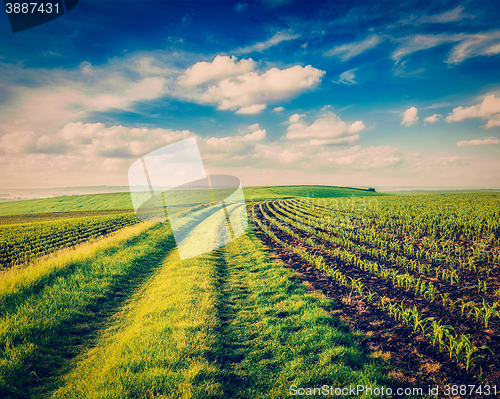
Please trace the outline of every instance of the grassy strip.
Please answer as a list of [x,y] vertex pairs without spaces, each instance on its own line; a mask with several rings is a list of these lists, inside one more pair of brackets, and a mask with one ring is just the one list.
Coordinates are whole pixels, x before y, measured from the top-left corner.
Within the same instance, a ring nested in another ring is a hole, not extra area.
[[314,293],[306,293],[304,285],[293,278],[293,272],[279,266],[270,260],[259,239],[251,232],[225,247],[224,264],[218,265],[218,303],[219,317],[223,322],[220,326],[219,342],[219,355],[222,359],[226,397],[237,398],[282,398],[290,396],[292,384],[299,388],[328,386],[343,387],[351,385],[378,386],[389,384],[382,365],[366,358],[356,347],[354,335],[345,331],[327,312],[333,307],[333,302]]
[[[69,360],[92,344],[95,332],[105,325],[107,319],[154,269],[169,250],[175,245],[166,225],[155,225],[143,233],[137,226],[139,235],[127,240],[112,239],[100,248],[85,248],[91,254],[83,252],[80,259],[77,253],[73,256],[69,254],[65,264],[63,256],[55,260],[55,264],[48,265],[44,268],[45,276],[58,268],[61,272],[36,289],[25,291],[23,303],[13,303],[11,308],[7,308],[0,322],[0,396],[4,398],[20,398],[41,397],[46,392],[59,385],[57,378],[59,374],[67,371]],[[43,281],[43,272],[39,276]]]
[[216,339],[214,332],[217,320],[213,312],[215,296],[213,282],[213,263],[216,259],[212,253],[181,261],[176,250],[163,263],[136,294],[130,300],[111,328],[101,335],[94,349],[85,354],[67,376],[65,385],[53,393],[52,398],[114,398],[118,399],[159,397],[170,398],[203,398],[219,397],[222,392],[216,377],[218,373],[217,366],[206,359],[205,354],[214,350]]
[[388,384],[382,365],[366,358],[356,348],[354,336],[341,330],[328,313],[331,302],[314,294],[306,293],[303,285],[291,277],[293,273],[271,261],[253,232],[249,232],[225,247],[204,255],[180,261],[175,251],[131,300],[111,328],[101,336],[95,348],[82,355],[75,367],[66,377],[66,384],[52,394],[52,398],[258,398],[289,398],[291,384],[300,387],[318,387],[326,384],[336,387],[360,384],[368,386]]
[[72,273],[76,265],[96,257],[105,252],[109,254],[122,248],[124,244],[129,242],[152,227],[152,223],[142,223],[135,226],[125,228],[97,241],[91,241],[80,244],[74,248],[65,248],[55,253],[36,260],[27,266],[23,265],[15,266],[5,271],[0,271],[0,316],[8,311],[12,313],[18,305],[32,300],[32,296],[42,289],[45,285],[50,284],[58,277]]

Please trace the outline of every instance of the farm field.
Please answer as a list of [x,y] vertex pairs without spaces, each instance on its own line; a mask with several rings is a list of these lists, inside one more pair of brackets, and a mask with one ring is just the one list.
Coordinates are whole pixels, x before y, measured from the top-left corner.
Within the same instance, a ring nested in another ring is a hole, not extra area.
[[[426,388],[432,384],[463,384],[479,386],[469,397],[485,397],[485,385],[491,390],[499,380],[500,326],[500,193],[406,196],[372,196],[354,196],[352,189],[325,191],[296,187],[287,193],[283,188],[261,188],[259,202],[247,202],[250,224],[245,234],[223,247],[181,262],[169,224],[139,223],[128,208],[49,212],[34,201],[37,213],[21,206],[23,214],[0,216],[0,243],[16,242],[11,248],[31,248],[34,257],[24,259],[20,254],[0,271],[0,398],[285,398],[295,389],[320,386],[407,389]],[[18,240],[15,229],[24,229],[25,235],[42,239]],[[47,253],[39,243],[54,240]],[[196,229],[188,239],[201,240]],[[361,392],[358,397],[378,397]],[[0,247],[4,259],[8,252]]]
[[337,199],[272,201],[253,206],[252,213],[263,233],[264,239],[288,265],[298,270],[306,281],[320,281],[319,286],[333,298],[343,303],[337,310],[342,318],[368,335],[367,345],[379,350],[409,366],[403,379],[410,379],[420,374],[420,378],[462,381],[486,381],[493,383],[499,379],[500,329],[499,311],[500,291],[500,194],[449,194],[427,196],[383,197],[371,201],[341,201]]
[[[133,209],[129,191],[119,193],[93,194],[68,196],[27,200],[0,203],[0,215],[10,215],[51,212],[65,212],[99,210]],[[331,197],[383,195],[383,194],[360,189],[330,186],[279,186],[257,187],[244,187],[245,200],[250,201],[258,201],[268,199],[273,199],[297,197]]]
[[24,268],[12,268],[2,276],[0,291],[2,300],[0,334],[0,394],[6,398],[72,397],[103,398],[167,397],[172,398],[279,398],[288,396],[290,386],[320,386],[327,383],[342,386],[361,384],[368,387],[387,386],[392,382],[387,376],[391,369],[389,364],[369,357],[359,349],[356,334],[330,316],[331,301],[315,293],[310,293],[291,271],[276,264],[252,230],[222,249],[180,262],[168,224],[141,224],[124,229],[100,241],[83,244],[75,250],[65,249],[59,257],[39,260]]

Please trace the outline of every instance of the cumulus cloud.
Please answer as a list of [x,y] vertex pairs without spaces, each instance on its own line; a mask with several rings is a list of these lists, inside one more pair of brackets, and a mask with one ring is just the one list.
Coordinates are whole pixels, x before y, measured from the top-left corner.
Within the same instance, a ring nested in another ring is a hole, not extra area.
[[251,59],[237,61],[236,56],[216,56],[212,62],[199,62],[188,68],[185,72],[179,79],[179,83],[186,86],[193,86],[212,81],[220,80],[234,76],[241,75],[251,71],[255,68],[255,62]]
[[306,123],[301,119],[304,115],[295,114],[290,117],[288,121],[289,125],[287,129],[286,139],[291,140],[309,140],[310,145],[351,145],[359,142],[359,135],[355,135],[366,128],[362,121],[357,121],[349,125],[343,121],[335,114],[329,110],[325,110],[322,115],[311,124]]
[[457,147],[475,146],[486,145],[495,145],[500,143],[500,140],[497,139],[493,137],[485,137],[485,138],[466,141],[460,141],[456,143]]
[[322,151],[314,160],[324,165],[335,166],[342,169],[359,170],[366,170],[397,167],[410,157],[406,152],[398,148],[390,146],[373,146],[363,149],[357,145],[344,150],[334,151]]
[[309,155],[304,152],[297,149],[291,148],[284,148],[280,145],[272,145],[268,144],[266,145],[257,145],[255,149],[257,158],[263,158],[268,160],[273,164],[279,164],[283,165],[295,164],[300,161],[305,159]]
[[487,95],[480,104],[465,108],[461,106],[453,109],[453,111],[445,118],[446,122],[456,122],[471,118],[479,118],[488,120],[487,124],[484,127],[488,128],[500,126],[500,97],[496,97],[495,95]]
[[177,131],[166,129],[129,128],[120,125],[108,127],[101,123],[86,123],[78,122],[65,125],[61,131],[53,137],[65,143],[73,148],[72,153],[80,154],[88,156],[95,156],[107,158],[137,158],[155,149],[173,142],[190,137],[193,134],[187,130]]
[[434,115],[427,117],[424,120],[424,125],[431,124],[433,124],[439,121],[442,117],[442,115],[440,114],[434,114]]
[[[165,76],[145,76],[161,72],[153,69],[147,73],[144,69],[141,77],[133,79],[130,75],[130,71],[139,72],[135,69],[138,65],[153,67],[148,57],[129,62],[127,67],[122,66],[94,67],[89,63],[84,62],[75,70],[63,72],[59,71],[53,72],[47,71],[47,75],[41,83],[37,81],[34,87],[16,87],[10,102],[4,105],[0,111],[0,131],[12,133],[26,131],[35,132],[37,138],[45,134],[52,134],[60,130],[67,123],[86,119],[92,112],[103,112],[111,110],[132,110],[136,103],[157,99],[167,94],[169,78]],[[49,152],[49,146],[56,151],[56,143],[45,141],[37,147]],[[19,75],[25,74],[29,77],[32,71],[20,70]],[[124,73],[122,69],[127,69],[129,74]],[[167,73],[162,69],[161,74]]]
[[201,103],[217,104],[219,110],[239,110],[238,113],[245,114],[258,113],[266,107],[268,102],[290,97],[319,83],[325,72],[317,69],[309,65],[304,67],[296,65],[285,69],[272,68],[262,73],[254,72],[255,63],[250,60],[237,61],[235,57],[217,57],[211,64],[206,62],[198,63],[191,67],[186,72],[178,81],[188,89],[184,93],[180,92],[179,95]]
[[401,124],[402,125],[407,127],[415,124],[418,122],[419,118],[417,115],[418,111],[416,107],[411,107],[404,112],[404,116],[402,121]]
[[324,53],[325,56],[335,56],[339,57],[342,61],[346,61],[370,49],[375,47],[383,41],[381,37],[377,35],[372,35],[361,41],[345,44],[334,48]]
[[251,104],[253,105],[245,106],[241,108],[234,113],[238,114],[255,114],[259,113],[267,107],[267,105],[265,104]]
[[305,116],[305,114],[292,114],[289,118],[286,123],[289,124],[297,123],[301,118]]
[[264,129],[259,129],[242,137],[238,137],[230,138],[236,142],[252,142],[259,141],[263,140],[266,136],[266,130]]

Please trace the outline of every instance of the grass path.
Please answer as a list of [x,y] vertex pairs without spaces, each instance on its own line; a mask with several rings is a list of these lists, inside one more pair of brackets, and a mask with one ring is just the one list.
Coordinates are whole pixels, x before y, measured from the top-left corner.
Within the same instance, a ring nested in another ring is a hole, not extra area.
[[[83,247],[82,252],[42,263],[32,270],[39,277],[25,283],[20,277],[26,273],[22,270],[11,275],[10,284],[4,283],[2,314],[0,321],[0,398],[39,398],[60,385],[59,376],[67,372],[71,359],[91,346],[97,332],[105,326],[109,319],[154,269],[175,244],[167,226],[155,225],[149,228],[136,226],[131,228],[128,237],[126,229],[116,239],[110,238],[105,244],[95,243],[96,249],[91,245]],[[9,296],[9,292],[16,292],[16,300]]]
[[170,254],[115,316],[111,327],[99,334],[95,347],[83,353],[75,360],[73,369],[64,377],[64,384],[52,393],[52,398],[278,398],[289,397],[291,384],[300,387],[318,387],[324,384],[341,387],[351,384],[377,385],[388,384],[385,366],[364,357],[356,347],[355,339],[327,313],[332,304],[312,293],[306,293],[305,288],[290,272],[270,260],[261,242],[250,231],[224,248],[181,262],[176,250]]

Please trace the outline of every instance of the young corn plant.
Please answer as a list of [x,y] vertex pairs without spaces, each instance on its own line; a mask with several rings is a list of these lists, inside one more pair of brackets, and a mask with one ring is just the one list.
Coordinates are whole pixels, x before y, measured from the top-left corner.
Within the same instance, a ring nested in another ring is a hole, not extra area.
[[478,285],[477,283],[478,293],[485,292],[487,291],[487,282],[484,280],[482,280],[478,279]]
[[482,308],[477,306],[473,304],[473,305],[470,306],[471,310],[469,311],[468,316],[469,316],[472,314],[474,314],[475,321],[478,322],[479,319],[482,318]]
[[446,303],[448,299],[449,295],[449,293],[444,293],[446,294],[440,294],[441,298],[442,298],[443,306],[444,308],[446,305]]
[[469,307],[474,304],[472,301],[469,301],[467,302],[462,299],[460,300],[461,302],[460,308],[461,310],[461,314],[463,317],[466,308]]
[[425,298],[431,302],[434,302],[437,292],[437,290],[433,284],[431,283],[429,283],[426,291],[424,294],[424,298]]
[[459,284],[461,279],[461,277],[457,270],[455,269],[454,268],[451,272],[450,276],[450,280],[451,284]]
[[485,324],[485,328],[488,328],[489,320],[492,316],[495,316],[500,317],[500,313],[497,309],[498,305],[497,301],[493,302],[492,306],[489,306],[485,299],[483,297],[483,303],[482,314],[483,320]]
[[436,341],[438,343],[441,351],[444,346],[446,349],[445,338],[451,334],[452,328],[451,326],[444,326],[439,323],[439,322],[434,320],[431,325],[432,329],[431,338],[434,347]]
[[480,350],[488,349],[493,355],[493,352],[488,346],[484,345],[478,348],[471,343],[470,339],[470,335],[462,335],[461,340],[462,346],[465,353],[466,369],[468,371],[473,362],[482,356],[478,354],[473,355]]
[[376,293],[368,289],[367,288],[366,299],[369,302],[367,303],[372,303],[376,294]]
[[386,297],[381,297],[380,300],[380,308],[385,311],[388,307],[390,303],[390,299]]

